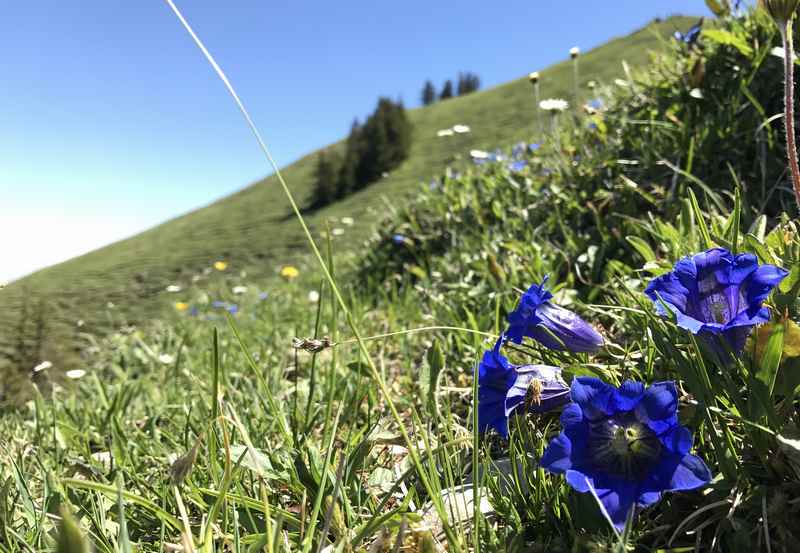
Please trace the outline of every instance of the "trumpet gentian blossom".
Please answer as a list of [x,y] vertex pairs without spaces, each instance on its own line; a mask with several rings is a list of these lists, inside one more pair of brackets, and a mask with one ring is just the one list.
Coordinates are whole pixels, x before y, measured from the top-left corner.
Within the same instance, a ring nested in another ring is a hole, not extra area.
[[478,368],[479,387],[478,422],[479,431],[483,432],[492,427],[504,437],[508,437],[508,416],[522,405],[529,412],[541,413],[555,409],[569,402],[569,388],[561,377],[561,368],[544,365],[532,365],[518,366],[511,364],[505,356],[500,353],[500,347],[505,339],[502,335],[492,350],[486,351]]
[[693,440],[690,431],[679,424],[677,414],[678,396],[674,382],[656,383],[645,389],[641,383],[628,381],[617,389],[593,377],[577,377],[572,381],[571,394],[572,403],[565,408],[561,417],[563,432],[551,441],[541,459],[541,466],[550,472],[565,475],[567,483],[578,492],[590,492],[597,500],[603,514],[616,529],[621,530],[633,506],[646,507],[659,501],[663,492],[690,490],[705,486],[711,479],[711,473],[702,459],[689,453]]
[[656,311],[664,317],[670,312],[675,313],[677,325],[698,336],[723,361],[729,359],[729,352],[736,354],[742,351],[753,326],[768,321],[770,316],[769,309],[762,305],[771,292],[788,274],[787,270],[768,264],[759,265],[755,255],[747,253],[735,255],[723,248],[714,248],[690,257],[686,257],[677,262],[672,271],[656,278],[649,283],[645,292],[654,302]]

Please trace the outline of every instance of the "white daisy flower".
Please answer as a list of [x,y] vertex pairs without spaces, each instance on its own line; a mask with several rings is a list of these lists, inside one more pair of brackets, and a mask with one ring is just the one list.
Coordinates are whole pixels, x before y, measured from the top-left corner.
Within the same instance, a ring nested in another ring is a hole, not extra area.
[[438,131],[437,132],[437,137],[442,137],[451,136],[455,135],[452,129],[443,129]]
[[331,234],[334,236],[339,236],[345,233],[343,228],[337,228],[339,227],[331,229]]
[[163,353],[159,355],[158,359],[162,364],[169,365],[175,362],[175,357],[167,353]]
[[81,378],[86,375],[86,371],[82,369],[73,369],[65,372],[65,376],[70,379],[76,380]]
[[309,302],[314,303],[318,302],[320,298],[320,297],[319,293],[315,290],[313,290],[309,292],[308,297]]
[[457,124],[452,127],[453,132],[460,134],[467,133],[471,131],[470,127],[467,125],[461,124]]
[[53,366],[52,362],[48,361],[43,361],[35,366],[32,370],[33,373],[37,373],[48,369],[52,367]]
[[574,59],[575,58],[579,56],[580,52],[580,51],[579,47],[575,46],[576,47],[572,47],[569,51],[570,57]]
[[166,291],[170,293],[176,293],[181,291],[182,290],[181,286],[173,284],[166,287]]
[[540,104],[540,108],[543,110],[553,112],[562,112],[568,109],[569,105],[567,101],[562,99],[549,98],[541,101]]
[[490,155],[489,153],[481,150],[471,150],[470,152],[470,156],[475,159],[488,159]]
[[241,295],[246,293],[248,289],[247,286],[241,285],[237,285],[232,288],[232,290],[233,294],[237,295]]
[[341,223],[347,226],[352,226],[354,223],[354,219],[351,217],[342,217],[341,219]]

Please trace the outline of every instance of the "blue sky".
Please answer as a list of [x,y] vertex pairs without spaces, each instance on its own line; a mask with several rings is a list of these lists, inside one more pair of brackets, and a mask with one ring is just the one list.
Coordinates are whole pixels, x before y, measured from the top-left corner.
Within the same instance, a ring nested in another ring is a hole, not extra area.
[[[0,207],[0,281],[9,280],[133,234],[240,189],[269,172],[264,159],[223,88],[164,2],[158,0],[0,1]],[[269,0],[176,0],[179,7],[227,73],[282,165],[345,135],[353,118],[369,113],[379,95],[401,96],[408,106],[416,106],[423,80],[430,78],[438,85],[463,70],[477,72],[486,88],[560,61],[572,45],[587,49],[643,25],[654,17],[677,13],[708,14],[704,0],[510,0],[500,3],[466,0],[408,0],[404,2]]]

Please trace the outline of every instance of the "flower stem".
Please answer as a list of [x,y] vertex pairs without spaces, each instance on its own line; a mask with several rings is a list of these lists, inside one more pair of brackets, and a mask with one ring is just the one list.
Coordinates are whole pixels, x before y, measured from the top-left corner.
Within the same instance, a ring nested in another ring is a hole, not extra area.
[[799,208],[800,206],[800,170],[798,166],[795,133],[794,98],[794,67],[793,24],[791,18],[784,26],[779,26],[784,48],[784,60],[785,82],[784,90],[786,139],[787,155],[794,193]]

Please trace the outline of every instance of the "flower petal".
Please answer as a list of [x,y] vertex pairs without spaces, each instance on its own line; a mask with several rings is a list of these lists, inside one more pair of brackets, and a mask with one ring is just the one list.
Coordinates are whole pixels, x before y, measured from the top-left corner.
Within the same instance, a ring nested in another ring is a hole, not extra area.
[[595,377],[580,376],[573,379],[571,390],[572,401],[579,405],[583,412],[583,417],[592,420],[597,419],[612,414],[611,405],[611,401],[614,394],[614,388]]
[[563,427],[568,430],[573,427],[582,423],[583,421],[583,413],[581,407],[575,403],[571,403],[563,410],[560,419],[560,421]]
[[590,325],[575,313],[546,301],[537,309],[537,314],[540,319],[540,324],[532,329],[531,336],[550,349],[559,350],[567,350],[575,352],[593,352],[600,348],[604,343],[602,336]]
[[625,528],[626,519],[633,508],[638,497],[636,484],[622,479],[606,479],[602,482],[596,482],[588,478],[589,490],[597,501],[602,513],[617,531],[621,531]]
[[544,289],[544,286],[547,281],[547,276],[541,284],[533,284],[529,288],[523,295],[516,309],[508,315],[509,328],[506,330],[507,337],[516,343],[521,343],[524,336],[530,335],[531,329],[535,327],[540,321],[537,312],[539,306],[548,301],[553,295]]
[[674,382],[660,382],[652,385],[646,389],[635,411],[637,418],[657,434],[661,434],[677,423],[677,390]]
[[703,460],[695,455],[687,454],[681,460],[674,472],[670,480],[668,491],[676,491],[696,489],[706,485],[712,480],[712,475],[709,469]]
[[680,455],[685,455],[690,451],[693,443],[693,439],[692,435],[687,428],[677,425],[661,436],[662,443],[671,451]]
[[565,472],[565,478],[568,484],[576,491],[581,493],[585,493],[590,491],[591,486],[587,477],[585,474],[576,470],[570,469]]
[[572,461],[571,457],[572,449],[572,445],[570,440],[565,433],[561,433],[550,442],[544,452],[540,462],[540,466],[547,471],[557,474],[563,473],[572,467]]
[[628,380],[624,382],[618,389],[614,390],[612,398],[612,406],[613,410],[618,412],[623,411],[629,411],[633,410],[643,397],[644,387],[642,383]]
[[746,300],[749,305],[760,304],[767,299],[773,288],[779,284],[789,273],[785,269],[769,264],[761,265],[750,274],[748,279],[744,283],[744,295]]

